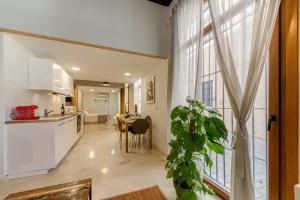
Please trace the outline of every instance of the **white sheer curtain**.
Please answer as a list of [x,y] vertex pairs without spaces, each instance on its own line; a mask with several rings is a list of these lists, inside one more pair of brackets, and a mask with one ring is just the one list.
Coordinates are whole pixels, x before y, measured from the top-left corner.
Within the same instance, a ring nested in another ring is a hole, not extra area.
[[201,51],[202,39],[202,0],[180,0],[174,9],[172,19],[172,23],[173,27],[172,34],[173,41],[172,46],[173,46],[172,59],[173,68],[172,91],[172,107],[181,104],[185,104],[186,97],[190,96],[194,98],[200,98],[201,91],[200,90],[200,75],[201,71],[200,68],[202,55]]
[[249,154],[249,137],[246,125],[251,111],[266,58],[277,14],[279,8],[280,0],[210,0],[209,2],[213,28],[215,39],[215,47],[218,62],[225,85],[236,122],[236,127],[233,136],[232,166],[231,181],[231,200],[251,200],[255,199],[254,194],[253,182],[251,172],[251,162]]

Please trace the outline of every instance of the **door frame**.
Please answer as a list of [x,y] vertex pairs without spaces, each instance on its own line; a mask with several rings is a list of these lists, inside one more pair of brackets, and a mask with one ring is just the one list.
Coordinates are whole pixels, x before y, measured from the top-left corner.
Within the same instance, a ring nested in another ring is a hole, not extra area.
[[281,122],[280,117],[280,91],[280,54],[280,16],[278,16],[276,21],[272,38],[270,45],[269,52],[268,67],[269,65],[268,72],[268,116],[272,115],[276,117],[276,123],[272,124],[271,129],[267,134],[267,144],[268,149],[267,154],[267,182],[268,192],[267,190],[268,199],[275,200],[279,200],[280,198],[280,181],[280,126]]
[[299,90],[298,51],[298,0],[281,0],[280,16],[280,133],[279,137],[280,141],[280,156],[279,161],[280,165],[279,193],[279,199],[284,200],[290,200],[295,198],[294,191],[294,187],[298,182],[298,173],[299,175],[298,166],[298,137],[299,131],[298,127],[299,100],[298,102]]

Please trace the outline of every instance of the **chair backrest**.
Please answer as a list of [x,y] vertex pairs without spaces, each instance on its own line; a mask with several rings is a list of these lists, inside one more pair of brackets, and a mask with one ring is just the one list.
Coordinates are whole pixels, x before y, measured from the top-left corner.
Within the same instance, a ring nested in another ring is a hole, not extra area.
[[152,121],[150,116],[148,115],[145,117],[145,121],[146,120],[150,122]]
[[125,116],[125,119],[135,116],[133,114],[129,114]]
[[122,123],[119,117],[117,117],[118,125],[119,131],[122,131]]
[[144,134],[146,133],[148,128],[149,128],[149,122],[147,120],[143,119],[138,119],[134,121],[132,125],[132,128],[136,134]]

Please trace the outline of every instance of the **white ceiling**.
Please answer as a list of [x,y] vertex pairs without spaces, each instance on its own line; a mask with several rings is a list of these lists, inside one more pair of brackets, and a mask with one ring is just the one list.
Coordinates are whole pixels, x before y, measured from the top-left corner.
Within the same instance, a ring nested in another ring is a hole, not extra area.
[[[159,59],[135,55],[102,49],[54,41],[44,39],[32,38],[32,37],[10,34],[14,38],[27,49],[37,56],[40,57],[52,59],[62,66],[74,79],[86,80],[101,81],[116,82],[120,83],[133,82],[139,78],[141,78],[147,74],[153,67],[164,61]],[[79,67],[80,71],[76,72],[72,70],[72,67]],[[124,75],[125,71],[132,74],[128,77]]]
[[83,86],[79,86],[78,89],[84,92],[91,92],[90,89],[94,89],[93,93],[114,93],[119,92],[120,89],[118,88],[101,87],[97,87]]

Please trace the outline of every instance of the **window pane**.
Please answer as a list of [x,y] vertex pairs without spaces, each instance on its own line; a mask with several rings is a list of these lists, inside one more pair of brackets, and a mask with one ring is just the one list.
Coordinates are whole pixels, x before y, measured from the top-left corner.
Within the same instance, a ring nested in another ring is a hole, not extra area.
[[[211,153],[214,164],[212,169],[208,170],[210,178],[222,187],[228,191],[230,190],[231,164],[231,152],[232,147],[231,140],[235,126],[235,122],[227,92],[220,71],[217,61],[214,46],[214,42],[213,33],[209,33],[204,36],[203,43],[202,83],[201,87],[202,91],[202,100],[204,104],[215,107],[222,113],[224,122],[229,132],[228,139],[229,143],[225,144],[225,155],[215,155],[215,153]],[[266,128],[268,109],[268,95],[268,65],[266,64],[260,82],[255,100],[253,109],[247,123],[248,128],[251,157],[251,167],[253,174],[255,186],[255,193],[256,199],[263,200],[267,199],[267,194],[266,190],[267,186],[267,145]],[[234,60],[237,67],[237,72],[243,89],[246,82],[250,52],[245,52],[251,46],[251,38],[245,36],[251,36],[252,33],[253,7],[249,6],[245,11],[238,13],[225,23],[224,28],[230,28],[225,31],[230,32],[231,36],[228,40],[235,41],[232,45]],[[219,0],[225,8],[229,8],[241,1],[239,0]],[[204,24],[208,25],[210,22],[209,10],[208,12],[204,6]],[[246,27],[241,27],[242,23]]]

